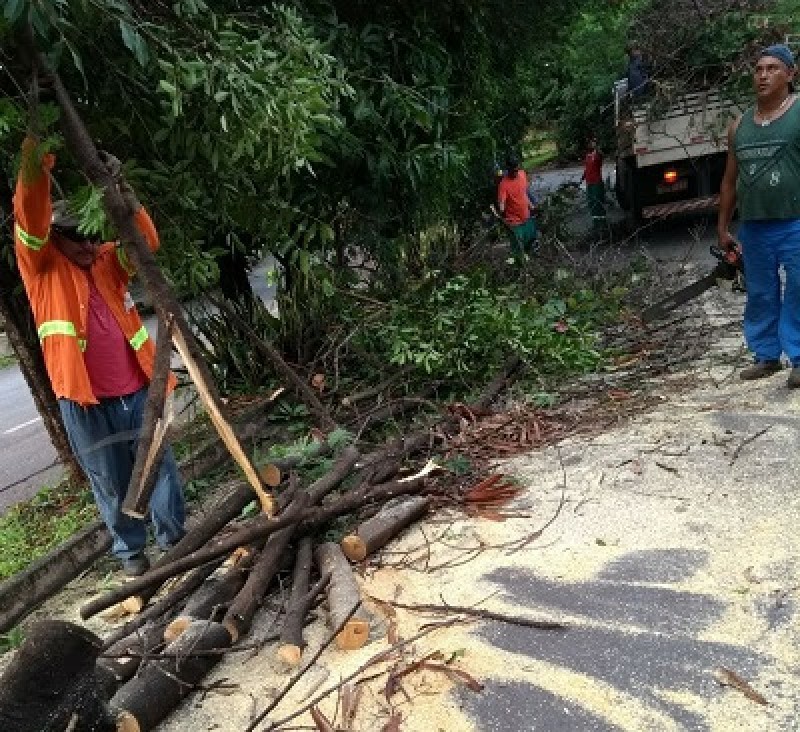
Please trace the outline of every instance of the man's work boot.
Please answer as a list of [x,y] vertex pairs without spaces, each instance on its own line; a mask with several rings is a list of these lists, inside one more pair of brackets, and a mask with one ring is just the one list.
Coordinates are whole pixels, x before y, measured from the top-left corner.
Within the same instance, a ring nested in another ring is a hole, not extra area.
[[150,563],[147,557],[143,552],[132,557],[123,559],[122,564],[123,573],[128,577],[137,577],[143,575],[150,567]]
[[771,376],[782,369],[782,365],[780,361],[759,361],[742,370],[739,375],[741,380],[754,380]]
[[791,389],[800,388],[800,366],[793,366],[789,375],[787,383],[788,388]]

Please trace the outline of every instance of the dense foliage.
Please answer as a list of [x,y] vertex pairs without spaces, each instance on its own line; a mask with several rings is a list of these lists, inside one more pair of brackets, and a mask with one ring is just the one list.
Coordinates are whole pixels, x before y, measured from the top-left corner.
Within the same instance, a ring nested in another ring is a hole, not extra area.
[[[460,0],[406,3],[323,0],[257,4],[236,0],[135,3],[124,0],[5,0],[1,85],[5,98],[0,108],[0,158],[10,180],[25,122],[25,98],[29,77],[20,29],[30,20],[39,47],[47,52],[81,106],[81,111],[97,141],[126,161],[126,173],[154,213],[165,243],[161,257],[177,286],[187,292],[200,292],[219,281],[230,296],[247,296],[246,269],[267,252],[280,264],[279,301],[283,340],[301,359],[323,331],[329,310],[324,297],[336,287],[348,287],[354,276],[348,267],[354,250],[372,262],[374,283],[390,290],[453,252],[478,206],[485,206],[491,161],[519,142],[528,124],[530,111],[517,98],[532,64],[525,52],[534,36],[538,11],[531,3]],[[62,157],[57,176],[89,225],[102,226],[98,195],[84,186],[55,138],[53,144]],[[54,109],[44,114],[54,124]]]

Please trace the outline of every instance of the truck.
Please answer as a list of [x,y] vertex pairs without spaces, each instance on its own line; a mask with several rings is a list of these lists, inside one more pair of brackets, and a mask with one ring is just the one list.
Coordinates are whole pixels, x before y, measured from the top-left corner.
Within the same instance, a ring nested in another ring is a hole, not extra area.
[[726,163],[728,124],[739,110],[715,88],[670,93],[668,87],[661,85],[657,93],[638,99],[632,98],[628,91],[626,78],[616,82],[613,87],[616,136],[616,196],[629,224],[637,226],[649,220],[658,219],[681,213],[713,210],[718,207],[720,186]]

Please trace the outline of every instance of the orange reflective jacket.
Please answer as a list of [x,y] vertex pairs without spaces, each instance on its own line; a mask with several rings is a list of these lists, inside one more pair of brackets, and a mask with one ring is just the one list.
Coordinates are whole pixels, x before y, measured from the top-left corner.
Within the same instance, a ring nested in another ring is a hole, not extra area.
[[[55,160],[51,153],[39,161],[36,156],[36,142],[29,138],[23,144],[23,156],[14,199],[15,226],[14,231],[16,257],[33,312],[46,366],[56,397],[69,399],[84,406],[99,403],[92,390],[83,355],[86,346],[89,287],[87,273],[67,259],[50,240],[51,206],[49,173]],[[155,352],[154,344],[142,322],[128,290],[128,283],[133,272],[124,248],[117,242],[107,242],[100,246],[90,274],[135,353],[139,364],[148,380],[152,377]],[[159,247],[158,235],[149,214],[142,207],[135,213],[135,221],[153,252]],[[169,385],[174,386],[174,376]]]

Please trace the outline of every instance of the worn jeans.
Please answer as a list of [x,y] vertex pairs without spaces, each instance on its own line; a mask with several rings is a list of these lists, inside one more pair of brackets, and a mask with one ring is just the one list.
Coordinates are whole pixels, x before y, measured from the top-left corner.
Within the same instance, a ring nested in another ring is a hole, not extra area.
[[[781,220],[747,221],[740,225],[737,234],[741,243],[747,294],[744,321],[745,338],[757,361],[779,360],[784,352],[793,366],[800,365],[800,219]],[[785,273],[785,286],[782,294],[779,269],[782,265]]]
[[[128,516],[121,511],[133,468],[147,390],[143,388],[128,397],[102,398],[99,404],[83,407],[71,400],[59,399],[59,405],[72,449],[89,480],[99,512],[112,537],[112,552],[121,559],[130,558],[142,552],[146,543],[146,522]],[[184,535],[185,508],[180,477],[171,448],[167,448],[150,502],[150,518],[153,524],[156,542],[164,549]]]

